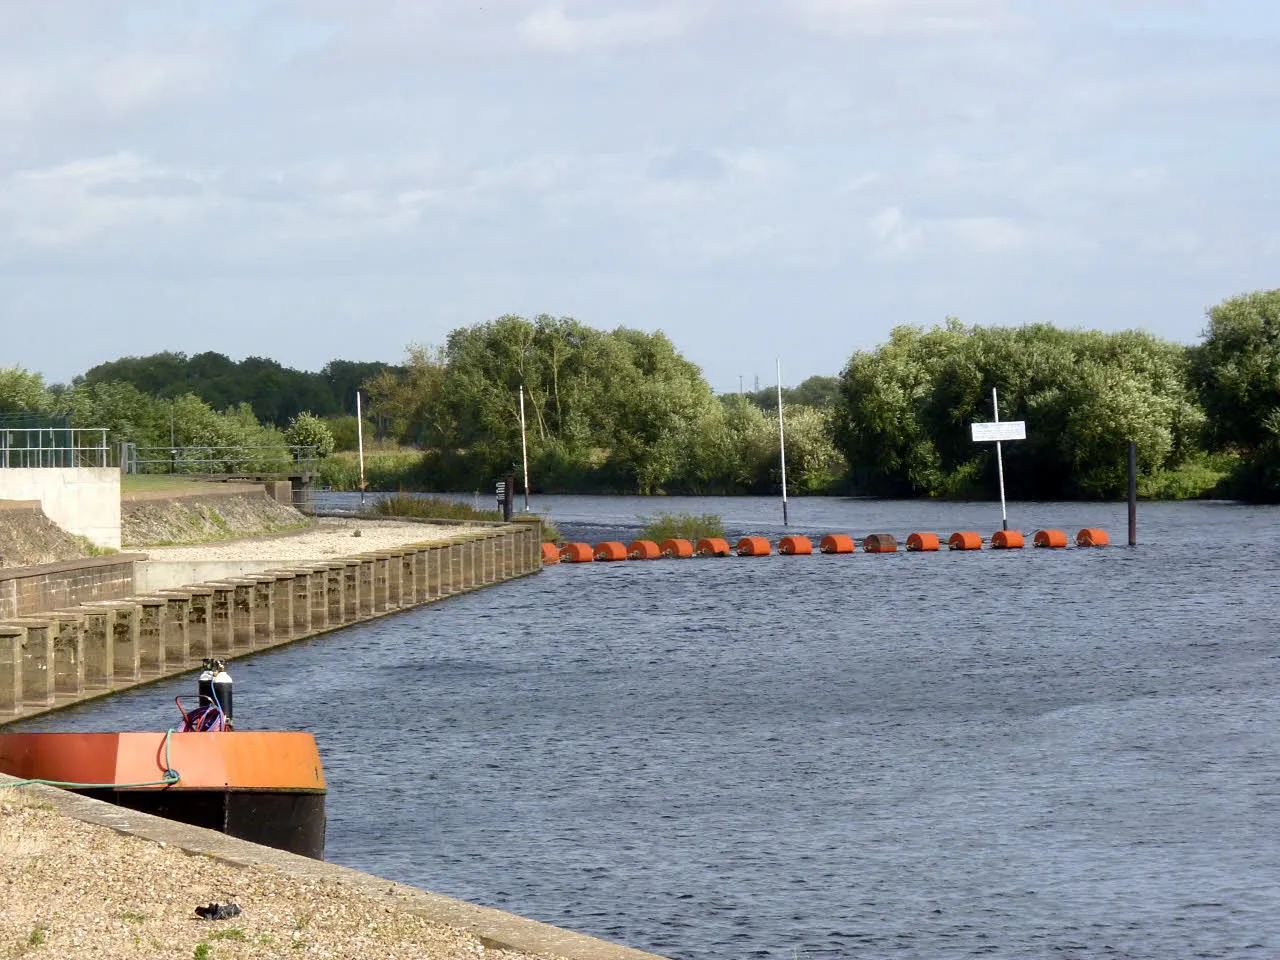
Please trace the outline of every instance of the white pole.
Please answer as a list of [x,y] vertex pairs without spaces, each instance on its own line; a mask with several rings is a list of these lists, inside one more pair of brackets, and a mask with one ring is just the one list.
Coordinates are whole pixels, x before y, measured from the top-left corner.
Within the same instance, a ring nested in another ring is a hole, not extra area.
[[[1007,518],[1003,472],[1001,442],[997,439],[996,447],[998,467],[999,487],[1002,516],[1002,529],[1007,531]],[[994,386],[992,392],[993,398],[994,422],[999,423],[999,415],[997,390]]]
[[780,441],[780,455],[782,490],[782,504],[784,525],[788,525],[787,487],[786,476],[785,441],[781,385],[780,358],[777,362],[777,397]]
[[361,504],[363,505],[365,501],[365,482],[362,427],[362,416],[361,397],[358,389],[356,395],[357,418],[358,450],[360,480]]
[[524,509],[526,513],[530,511],[529,498],[529,485],[526,428],[523,389],[523,384],[520,389],[520,400],[519,404],[522,447],[524,490]]

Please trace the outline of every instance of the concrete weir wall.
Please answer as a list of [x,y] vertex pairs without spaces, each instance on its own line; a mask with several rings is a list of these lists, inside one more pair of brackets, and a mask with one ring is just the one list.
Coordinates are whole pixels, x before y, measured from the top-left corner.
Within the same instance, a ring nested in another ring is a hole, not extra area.
[[[224,575],[201,583],[114,598],[73,598],[62,608],[0,614],[0,724],[190,670],[207,657],[229,659],[541,570],[540,525],[523,523],[392,549],[234,576]],[[132,559],[123,559],[132,585]]]
[[45,516],[68,532],[85,537],[96,546],[118,550],[121,546],[120,473],[117,468],[57,468],[53,467],[25,468],[0,468],[0,500],[39,500]]
[[96,601],[122,599],[135,593],[135,564],[145,556],[138,554],[116,554],[105,557],[89,558],[18,568],[0,569],[0,620],[37,614],[42,611],[62,609]]

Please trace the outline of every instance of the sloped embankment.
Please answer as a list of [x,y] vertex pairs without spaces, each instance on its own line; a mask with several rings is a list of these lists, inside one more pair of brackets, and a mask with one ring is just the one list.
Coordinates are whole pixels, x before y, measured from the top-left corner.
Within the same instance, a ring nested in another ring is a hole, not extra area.
[[129,548],[171,544],[189,544],[236,537],[301,529],[313,523],[293,507],[280,503],[263,493],[239,493],[235,494],[128,501],[122,503],[122,543]]
[[37,502],[30,504],[23,503],[0,507],[0,568],[27,566],[81,558],[98,553],[85,538],[68,533],[44,515]]

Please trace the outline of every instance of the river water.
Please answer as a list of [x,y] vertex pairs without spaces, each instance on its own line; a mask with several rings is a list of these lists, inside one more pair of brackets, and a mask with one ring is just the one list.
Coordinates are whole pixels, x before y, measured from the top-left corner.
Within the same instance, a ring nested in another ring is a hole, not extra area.
[[[1280,510],[1224,504],[1142,505],[1138,549],[745,558],[556,566],[539,575],[255,656],[234,665],[241,728],[309,729],[317,735],[329,785],[329,860],[685,960],[717,958],[951,957],[1076,958],[1272,957],[1280,955],[1280,652],[1276,604]],[[853,534],[998,529],[999,506],[829,499],[792,501],[792,532]],[[776,501],[564,497],[539,499],[569,538],[632,538],[640,515],[660,509],[722,513],[731,535],[782,531]],[[25,724],[36,729],[164,729],[175,716],[168,698],[195,685],[188,676]],[[1011,528],[1100,526],[1125,541],[1123,504],[1010,504]]]

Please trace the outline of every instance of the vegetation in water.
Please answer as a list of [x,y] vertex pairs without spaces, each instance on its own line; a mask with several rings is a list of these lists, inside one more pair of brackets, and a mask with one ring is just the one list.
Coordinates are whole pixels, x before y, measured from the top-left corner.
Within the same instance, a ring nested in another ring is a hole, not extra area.
[[725,534],[722,518],[715,514],[695,514],[685,513],[660,513],[654,516],[640,518],[645,524],[640,534],[640,539],[647,539],[659,543],[668,539],[686,539],[694,542],[703,538],[723,538]]
[[369,517],[439,519],[466,521],[471,520],[497,521],[502,519],[500,511],[493,509],[479,509],[469,504],[441,497],[415,495],[402,492],[390,497],[380,498],[368,505],[363,514]]

